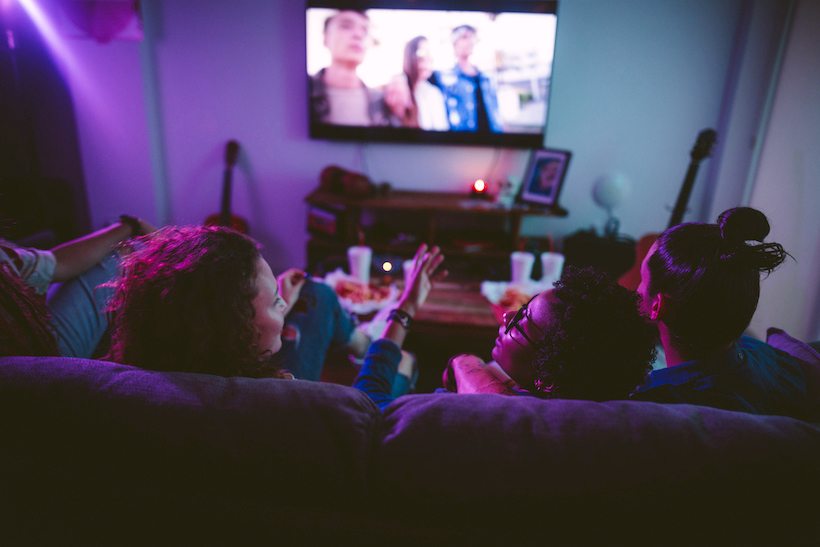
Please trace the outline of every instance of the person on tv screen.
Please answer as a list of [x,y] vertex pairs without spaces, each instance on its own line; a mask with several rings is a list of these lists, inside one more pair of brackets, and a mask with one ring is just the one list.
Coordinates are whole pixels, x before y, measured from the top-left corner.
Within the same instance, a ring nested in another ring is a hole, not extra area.
[[309,78],[310,92],[311,123],[320,123],[351,126],[400,126],[401,122],[385,104],[383,90],[368,88],[357,75],[357,69],[364,60],[370,43],[369,20],[363,11],[342,10],[325,20],[324,31],[324,44],[331,54],[331,64]]
[[443,95],[440,89],[428,81],[433,74],[433,62],[427,37],[417,36],[406,44],[404,54],[404,71],[409,87],[412,91],[410,98],[412,102],[410,110],[415,112],[416,126],[424,130],[443,131],[449,131],[450,127]]
[[457,63],[452,69],[434,73],[434,80],[444,93],[451,131],[466,131],[484,133],[492,132],[499,133],[504,131],[500,118],[497,97],[496,82],[486,74],[478,70],[469,60],[477,41],[477,33],[474,27],[467,25],[461,25],[452,30],[451,38]]
[[559,180],[560,160],[552,158],[540,161],[529,187],[530,192],[542,195],[549,198],[552,195]]

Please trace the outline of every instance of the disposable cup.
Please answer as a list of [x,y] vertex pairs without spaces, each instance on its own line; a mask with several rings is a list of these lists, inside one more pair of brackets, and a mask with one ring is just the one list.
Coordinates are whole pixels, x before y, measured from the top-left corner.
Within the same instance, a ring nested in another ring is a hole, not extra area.
[[369,283],[370,277],[370,272],[372,257],[372,248],[365,246],[352,246],[347,249],[349,264],[350,275],[361,283]]
[[512,283],[526,283],[531,277],[535,257],[532,253],[517,251],[510,254],[511,266],[511,279]]
[[414,260],[410,259],[403,261],[402,265],[403,269],[404,277],[404,281],[405,285],[409,283],[414,263]]
[[542,268],[542,280],[546,281],[550,280],[554,282],[560,279],[564,264],[565,258],[563,254],[554,252],[543,252],[540,256]]

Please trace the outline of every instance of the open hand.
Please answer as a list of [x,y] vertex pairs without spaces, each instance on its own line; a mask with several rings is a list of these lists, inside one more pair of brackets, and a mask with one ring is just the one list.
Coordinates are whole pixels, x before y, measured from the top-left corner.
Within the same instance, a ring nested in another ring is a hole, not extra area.
[[447,270],[436,273],[437,269],[444,259],[444,256],[440,254],[440,248],[435,246],[428,252],[427,244],[422,244],[418,250],[413,260],[413,266],[406,285],[400,298],[398,308],[413,316],[426,300],[434,284],[444,278],[448,274]]

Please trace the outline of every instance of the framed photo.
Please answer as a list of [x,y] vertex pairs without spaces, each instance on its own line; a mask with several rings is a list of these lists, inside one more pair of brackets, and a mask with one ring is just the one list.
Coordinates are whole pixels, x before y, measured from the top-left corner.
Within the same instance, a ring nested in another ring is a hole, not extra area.
[[556,205],[572,153],[568,151],[549,149],[538,149],[533,152],[522,186],[520,199],[524,202],[548,206]]

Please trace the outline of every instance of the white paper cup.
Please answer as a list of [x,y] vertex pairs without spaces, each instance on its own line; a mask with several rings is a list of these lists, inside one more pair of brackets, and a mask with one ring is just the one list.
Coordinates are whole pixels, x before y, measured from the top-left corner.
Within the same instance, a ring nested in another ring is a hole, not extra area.
[[531,277],[535,257],[532,253],[516,251],[510,254],[511,266],[511,279],[512,283],[526,283]]
[[551,280],[553,282],[557,281],[561,276],[564,264],[565,258],[563,254],[554,252],[543,252],[540,256],[542,268],[542,280],[545,281]]
[[402,265],[404,276],[404,282],[406,286],[410,280],[410,276],[411,276],[414,263],[414,259],[410,259],[403,261]]
[[369,283],[370,277],[370,270],[372,258],[372,248],[365,246],[352,246],[347,249],[349,264],[350,275],[362,283]]

